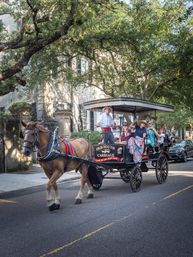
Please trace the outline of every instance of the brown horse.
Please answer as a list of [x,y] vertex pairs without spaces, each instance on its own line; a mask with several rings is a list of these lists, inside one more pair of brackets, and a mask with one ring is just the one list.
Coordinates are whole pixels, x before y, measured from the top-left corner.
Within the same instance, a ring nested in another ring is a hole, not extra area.
[[[39,162],[49,180],[46,187],[47,193],[47,200],[48,206],[50,211],[55,210],[60,208],[60,198],[57,186],[57,180],[62,176],[64,172],[71,171],[76,169],[81,168],[81,174],[80,189],[75,199],[76,199],[75,203],[81,203],[83,196],[83,189],[86,182],[88,186],[88,198],[93,198],[93,189],[87,175],[88,171],[88,165],[75,158],[74,159],[67,156],[55,156],[54,159],[49,156],[49,149],[50,141],[53,146],[54,139],[52,140],[53,133],[51,132],[40,123],[36,122],[31,122],[27,123],[21,122],[24,127],[24,134],[23,151],[24,155],[29,156],[32,152],[33,148],[36,147],[38,151]],[[82,158],[86,158],[89,152],[89,144],[84,138],[78,138],[70,141],[70,146],[73,150],[73,154],[77,157]],[[56,142],[58,142],[59,151],[62,153],[67,154],[67,146],[63,143],[61,138],[55,135]]]

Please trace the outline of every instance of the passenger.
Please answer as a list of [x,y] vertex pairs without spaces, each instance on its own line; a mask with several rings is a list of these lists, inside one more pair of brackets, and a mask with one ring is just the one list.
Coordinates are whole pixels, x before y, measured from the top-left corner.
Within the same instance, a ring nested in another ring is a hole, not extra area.
[[176,139],[176,135],[174,134],[176,134],[174,129],[170,131],[172,132],[171,133],[170,138],[171,144],[174,144]]
[[114,144],[114,136],[112,132],[112,127],[114,126],[114,122],[112,117],[110,113],[112,112],[112,108],[108,107],[104,107],[103,110],[103,114],[101,116],[100,120],[97,124],[97,126],[100,126],[102,131],[104,132],[104,136],[103,140],[105,144]]
[[143,141],[146,136],[147,134],[147,128],[146,130],[147,122],[148,121],[143,120],[140,122],[140,126],[137,125],[137,121],[136,120],[129,126],[131,126],[135,125],[135,129],[134,136],[135,138],[139,138],[141,139],[142,137]]
[[166,134],[165,139],[165,143],[169,146],[171,146],[172,145],[173,137],[174,136],[170,130],[166,128],[168,127],[165,125],[165,136]]
[[129,127],[127,122],[124,122],[122,127],[121,138],[121,142],[125,143],[132,137],[134,137],[135,129],[135,125],[132,125],[132,123]]
[[120,130],[120,126],[117,126],[116,123],[115,123],[112,129],[112,131],[114,138],[114,140],[117,144],[120,140],[120,133],[121,135]]
[[121,133],[121,141],[122,143],[126,143],[129,138],[129,130],[127,122],[123,122]]
[[133,160],[135,163],[139,163],[142,161],[142,157],[144,152],[144,140],[147,134],[147,132],[146,128],[147,122],[144,120],[143,119],[140,123],[140,126],[137,125],[137,121],[136,120],[130,125],[135,127],[134,137],[131,137],[128,142],[129,153],[133,155]]
[[136,125],[136,124],[131,123],[129,127],[129,138],[134,137],[135,137]]
[[147,149],[145,150],[145,154],[147,154],[148,150],[151,149],[153,150],[153,153],[155,153],[155,148],[157,144],[157,139],[159,135],[157,131],[154,127],[154,125],[153,121],[149,121],[148,123],[147,132],[147,136],[146,141]]
[[147,132],[147,144],[151,146],[151,147],[155,147],[157,143],[156,137],[157,139],[159,135],[157,131],[154,127],[153,121],[149,121],[148,123]]
[[164,143],[166,138],[166,128],[165,124],[162,124],[158,132],[158,142],[161,147]]

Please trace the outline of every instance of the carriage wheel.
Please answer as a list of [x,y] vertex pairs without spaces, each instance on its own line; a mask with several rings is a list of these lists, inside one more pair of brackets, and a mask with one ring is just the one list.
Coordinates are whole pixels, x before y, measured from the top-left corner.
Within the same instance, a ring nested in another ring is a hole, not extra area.
[[132,170],[131,168],[130,175],[130,184],[132,192],[138,192],[140,189],[142,182],[142,173],[141,168],[137,165],[136,164]]
[[182,158],[181,161],[183,162],[187,162],[187,155],[188,154],[184,153]]
[[103,177],[104,179],[102,172],[102,170],[98,169],[94,166],[90,166],[88,172],[88,177],[92,186],[94,190],[98,190],[101,188],[103,181]]
[[168,174],[168,161],[166,156],[164,155],[160,155],[160,156],[157,161],[156,164],[155,171],[156,173],[156,177],[159,184],[161,184],[165,182],[167,178]]
[[129,183],[130,181],[130,171],[129,171],[125,169],[126,170],[121,170],[120,172],[120,176],[122,180],[126,183]]
[[156,167],[156,165],[157,161],[152,161],[152,166],[155,167]]
[[97,191],[101,188],[103,181],[103,177],[104,179],[102,172],[103,171],[97,171],[97,180],[94,180],[92,184],[93,189],[96,191]]
[[102,184],[103,183],[97,183],[99,184],[94,184],[92,185],[94,190],[97,191],[101,188]]

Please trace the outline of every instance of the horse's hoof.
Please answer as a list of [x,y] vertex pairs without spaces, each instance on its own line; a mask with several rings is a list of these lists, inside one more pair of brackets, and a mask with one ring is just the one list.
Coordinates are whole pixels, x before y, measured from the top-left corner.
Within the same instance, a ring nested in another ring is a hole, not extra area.
[[87,199],[91,199],[95,196],[93,194],[88,194]]
[[49,210],[52,211],[59,209],[59,208],[58,204],[53,203],[50,207],[49,205]]
[[60,208],[60,204],[55,204],[55,210],[61,209]]
[[78,198],[77,200],[76,198],[75,204],[81,204],[82,202],[82,200]]

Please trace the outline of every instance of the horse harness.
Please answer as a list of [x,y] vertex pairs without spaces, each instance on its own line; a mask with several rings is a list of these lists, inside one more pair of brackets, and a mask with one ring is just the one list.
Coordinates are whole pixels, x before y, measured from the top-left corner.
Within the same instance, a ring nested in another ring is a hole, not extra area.
[[[47,146],[47,152],[45,155],[41,156],[40,152],[38,150],[37,157],[38,161],[43,161],[45,162],[50,161],[62,156],[65,157],[66,155],[67,159],[67,161],[64,170],[65,172],[69,163],[75,155],[75,151],[72,146],[68,141],[63,138],[58,138],[57,135],[58,131],[58,127],[53,131],[55,132],[50,132],[51,134],[51,136]],[[27,143],[31,145],[32,146],[25,146],[27,148],[33,148],[39,144],[39,134],[40,130],[37,128],[33,129],[27,128],[24,133],[25,133],[24,138],[24,145]],[[29,130],[33,130],[34,132],[34,140],[32,141],[26,139],[26,137],[28,133]],[[62,143],[63,143],[65,147],[65,153],[61,152],[60,148],[61,144]]]
[[[28,128],[24,130],[24,139],[23,143],[24,141],[24,146],[29,149],[31,149],[35,147],[37,144],[38,146],[39,138],[39,129],[35,128],[36,129],[33,129]],[[29,134],[29,131],[34,131],[34,137],[33,141],[28,140],[26,139],[28,134]],[[30,144],[30,146],[26,145],[29,144]]]

